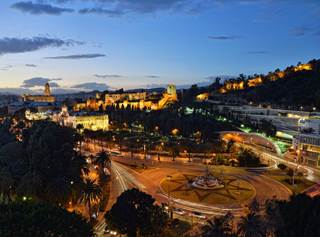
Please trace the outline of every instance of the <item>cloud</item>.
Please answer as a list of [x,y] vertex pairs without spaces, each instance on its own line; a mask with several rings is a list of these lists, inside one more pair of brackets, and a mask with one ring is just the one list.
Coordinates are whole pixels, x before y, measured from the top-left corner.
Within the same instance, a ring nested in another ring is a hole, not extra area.
[[320,35],[320,31],[319,26],[296,26],[298,27],[291,28],[290,33],[291,35],[299,37],[301,36],[310,35],[310,34],[315,36],[319,36]]
[[148,75],[145,77],[150,78],[160,78],[160,76],[154,75]]
[[238,39],[241,37],[233,35],[231,36],[221,35],[217,35],[219,36],[208,36],[209,39],[214,40],[233,40]]
[[205,5],[209,2],[211,5],[210,1],[204,1],[206,4],[200,3],[194,0],[40,0],[43,2],[59,4],[72,3],[76,2],[91,3],[92,8],[86,8],[80,9],[79,14],[95,14],[106,15],[111,17],[120,16],[127,14],[134,13],[144,14],[149,13],[154,13],[160,11],[170,11],[192,13],[199,11],[200,8],[205,9],[204,5]]
[[[153,1],[147,0],[141,0],[137,1],[127,0],[114,0],[115,4],[116,4],[116,8],[140,13],[150,13],[158,11],[169,10],[171,10],[177,8],[181,8],[181,7],[192,3],[192,1],[184,0],[151,0]],[[104,2],[111,2],[107,0],[105,1],[101,0]]]
[[7,65],[0,68],[1,71],[6,71],[14,67],[12,66],[14,65]]
[[103,54],[74,54],[76,55],[71,55],[57,56],[49,57],[45,57],[45,59],[69,59],[73,60],[80,59],[88,59],[93,58],[104,57],[107,55]]
[[17,95],[28,94],[32,94],[33,92],[32,90],[25,88],[0,88],[0,94],[12,94]]
[[23,88],[32,88],[40,86],[44,86],[46,83],[50,83],[50,85],[53,89],[54,88],[60,87],[58,83],[51,81],[58,81],[63,80],[59,78],[53,79],[46,78],[40,77],[33,77],[35,78],[28,79],[23,81],[23,84],[20,86]]
[[89,82],[87,83],[78,84],[73,86],[72,87],[72,88],[88,90],[95,90],[102,91],[110,89],[110,88],[107,84],[103,83]]
[[76,44],[83,44],[82,42],[78,42],[73,40],[65,40],[54,38],[41,37],[25,38],[6,38],[8,37],[0,39],[0,55],[12,53],[19,53],[35,51],[41,49],[49,47],[53,47],[72,46]]
[[270,51],[262,50],[259,50],[255,51],[249,51],[246,53],[251,54],[268,54],[269,52]]
[[94,76],[97,78],[104,78],[102,79],[109,78],[119,78],[123,76],[116,74],[102,74],[104,75],[100,74],[95,74]]
[[205,79],[211,82],[213,82],[217,79],[215,78],[219,78],[223,81],[229,79],[234,78],[237,76],[227,75],[213,75],[205,77]]
[[95,8],[85,8],[78,10],[79,14],[93,14],[104,15],[110,17],[119,17],[124,15],[126,13],[120,10],[113,10],[102,8],[97,7]]
[[312,30],[312,28],[307,26],[297,26],[299,27],[295,27],[291,29],[291,35],[296,36],[303,36],[311,32]]
[[37,67],[37,65],[33,64],[25,64],[26,67]]
[[12,8],[20,11],[26,13],[28,13],[36,15],[44,14],[55,15],[61,15],[62,13],[73,12],[74,10],[72,9],[56,7],[49,4],[35,3],[34,3],[30,1],[25,1],[27,2],[18,2],[14,4],[11,6]]

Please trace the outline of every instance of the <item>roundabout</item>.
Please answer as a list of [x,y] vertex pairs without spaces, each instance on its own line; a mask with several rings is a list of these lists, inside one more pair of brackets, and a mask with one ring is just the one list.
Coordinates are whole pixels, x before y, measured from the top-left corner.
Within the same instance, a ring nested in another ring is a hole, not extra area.
[[205,175],[201,175],[200,173],[176,173],[172,175],[170,179],[166,178],[161,180],[160,185],[161,190],[168,196],[172,198],[206,205],[216,205],[239,206],[250,201],[255,195],[256,191],[253,185],[242,179],[229,175],[214,176],[207,171]]
[[287,187],[276,181],[263,175],[264,171],[253,171],[238,167],[216,166],[205,167],[203,164],[175,162],[163,162],[147,161],[148,169],[135,169],[134,167],[139,164],[146,164],[145,160],[132,159],[123,157],[113,157],[113,160],[122,163],[113,162],[113,168],[119,182],[113,193],[133,187],[135,187],[154,196],[158,204],[165,203],[169,203],[173,207],[181,209],[191,213],[195,211],[200,212],[208,216],[213,215],[224,215],[229,212],[236,216],[241,216],[254,198],[262,205],[268,200],[275,198],[282,200],[287,200],[292,193]]

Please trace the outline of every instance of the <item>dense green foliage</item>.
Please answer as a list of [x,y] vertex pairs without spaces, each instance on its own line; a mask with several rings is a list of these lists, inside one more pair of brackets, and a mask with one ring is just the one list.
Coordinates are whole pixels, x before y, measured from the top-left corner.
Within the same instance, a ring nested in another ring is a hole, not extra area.
[[270,200],[266,202],[264,213],[258,212],[259,208],[252,209],[250,204],[250,211],[246,216],[242,216],[239,220],[235,222],[230,214],[220,217],[216,217],[212,220],[209,220],[207,225],[203,229],[203,237],[230,237],[234,236],[241,237],[264,237],[268,236],[281,237],[315,237],[320,236],[320,197],[312,198],[304,194],[300,194],[292,197],[288,201],[280,200]]
[[136,189],[132,189],[124,192],[119,196],[116,203],[112,206],[111,210],[106,213],[105,217],[108,228],[116,230],[123,234],[127,234],[128,237],[143,236],[160,236],[160,234],[167,223],[168,217],[163,208],[155,204],[155,199],[151,196],[147,194]]
[[259,158],[255,153],[248,149],[243,149],[242,147],[239,152],[237,158],[239,167],[257,167],[261,166],[261,163]]
[[84,158],[79,156],[74,149],[76,142],[76,137],[74,131],[69,128],[63,127],[51,122],[36,122],[31,127],[24,130],[22,141],[16,141],[10,142],[0,148],[0,189],[2,201],[9,201],[15,198],[25,196],[30,197],[36,200],[42,200],[57,204],[64,204],[73,199],[75,200],[79,195],[82,184],[81,173],[86,164]]
[[273,226],[276,236],[299,237],[313,237],[320,236],[320,197],[312,198],[303,194],[300,194],[296,196],[292,196],[289,201],[272,201],[267,204],[267,210],[268,218],[272,220]]
[[91,227],[81,216],[74,213],[71,213],[62,208],[43,203],[23,202],[13,202],[13,203],[0,205],[0,237],[18,237],[22,236],[27,237],[88,237],[93,236]]
[[108,107],[106,111],[110,114],[110,119],[117,128],[121,127],[133,129],[142,129],[148,132],[158,132],[163,135],[172,135],[172,130],[177,129],[177,135],[180,135],[184,137],[191,137],[198,132],[201,134],[201,138],[206,141],[211,141],[216,139],[216,133],[225,130],[235,130],[234,126],[217,121],[203,113],[201,109],[196,109],[191,112],[185,107],[172,106],[164,110],[148,111],[135,110],[128,107],[124,109],[112,107]]
[[15,137],[13,133],[11,131],[10,133],[11,125],[11,121],[7,119],[0,123],[0,148],[4,145],[9,143],[15,141]]

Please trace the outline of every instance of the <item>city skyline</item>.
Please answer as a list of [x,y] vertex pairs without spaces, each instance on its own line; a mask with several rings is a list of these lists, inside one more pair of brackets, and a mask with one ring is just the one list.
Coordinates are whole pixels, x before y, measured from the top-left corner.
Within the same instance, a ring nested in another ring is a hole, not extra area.
[[0,17],[0,75],[1,79],[0,92],[27,92],[37,89],[48,81],[55,92],[64,92],[82,90],[100,90],[121,88],[156,87],[171,83],[179,85],[189,85],[197,83],[206,83],[216,76],[235,76],[241,73],[248,74],[263,73],[295,64],[300,61],[305,62],[318,57],[320,49],[318,44],[320,33],[320,8],[316,1],[311,0],[305,1],[242,0],[226,1],[219,0],[207,1],[171,0],[161,1],[141,1],[119,0],[107,1],[53,0],[29,1],[9,0],[0,2],[2,13]]

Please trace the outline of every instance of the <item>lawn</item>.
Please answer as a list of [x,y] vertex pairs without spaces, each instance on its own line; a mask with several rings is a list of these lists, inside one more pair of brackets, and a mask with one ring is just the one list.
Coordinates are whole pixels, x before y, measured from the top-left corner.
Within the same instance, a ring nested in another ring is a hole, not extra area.
[[293,194],[297,194],[302,192],[306,189],[315,184],[315,183],[306,179],[305,177],[296,175],[295,178],[295,184],[293,185],[291,184],[292,178],[287,175],[286,171],[274,170],[273,171],[269,171],[265,173],[265,175],[278,181],[287,187],[291,190]]
[[171,181],[165,179],[161,181],[161,187],[163,191],[167,193],[170,192],[170,196],[178,199],[182,199],[187,201],[205,204],[218,205],[225,205],[240,204],[246,201],[251,198],[255,195],[255,190],[253,186],[247,182],[243,180],[238,179],[230,175],[226,175],[218,176],[225,184],[223,188],[212,190],[204,190],[193,187],[187,184],[192,182],[192,181],[197,175],[195,174],[178,173],[178,174],[173,175]]

